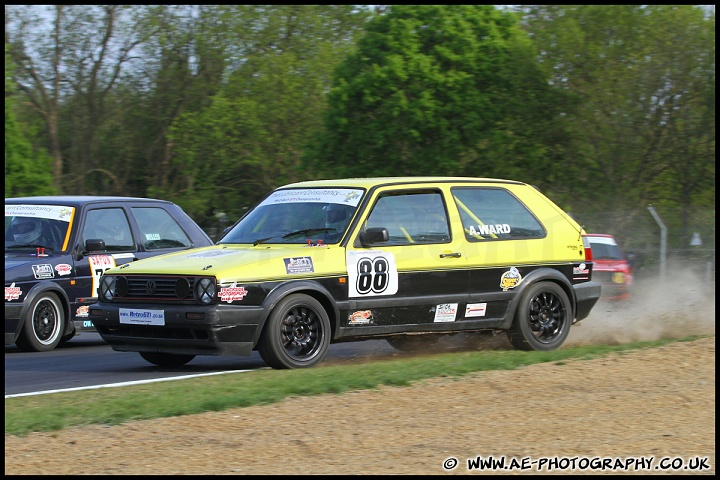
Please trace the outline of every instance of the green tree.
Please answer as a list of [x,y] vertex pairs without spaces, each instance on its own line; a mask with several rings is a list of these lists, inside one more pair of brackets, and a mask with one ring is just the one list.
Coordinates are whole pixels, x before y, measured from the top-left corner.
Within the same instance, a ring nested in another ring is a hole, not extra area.
[[414,175],[430,174],[518,177],[534,182],[554,177],[549,142],[563,142],[557,96],[563,93],[551,90],[536,64],[530,41],[518,27],[514,13],[486,5],[395,5],[368,23],[365,36],[359,40],[358,47],[337,69],[329,96],[324,129],[307,149],[306,166],[317,176]]
[[149,34],[148,30],[141,29],[145,7],[121,5],[55,5],[49,6],[15,5],[6,7],[6,43],[10,46],[9,53],[18,67],[13,76],[15,82],[44,122],[44,134],[53,163],[52,171],[54,184],[58,190],[86,194],[86,186],[91,183],[94,172],[103,172],[109,160],[98,156],[99,132],[109,114],[106,108],[106,101],[122,77],[125,67],[133,60],[136,46],[143,42],[142,34]]
[[52,181],[52,160],[43,149],[35,149],[25,134],[26,127],[19,123],[13,110],[17,96],[17,89],[11,78],[14,65],[7,52],[8,48],[6,43],[5,48],[5,197],[46,195],[56,193]]
[[233,220],[268,191],[284,183],[308,178],[300,166],[303,142],[321,126],[321,115],[326,106],[325,94],[330,88],[332,68],[342,60],[353,45],[369,15],[369,11],[346,5],[331,6],[276,5],[272,6],[240,6],[228,22],[225,33],[231,40],[226,53],[228,67],[225,73],[227,80],[205,108],[184,113],[172,126],[168,141],[170,157],[167,172],[168,183],[149,190],[156,196],[175,199],[195,218],[206,224],[222,211]]
[[[699,202],[707,204],[709,190],[714,204],[715,115],[714,110],[715,75],[715,15],[697,6],[584,5],[585,6],[522,6],[522,23],[540,52],[538,60],[549,75],[554,86],[570,93],[577,102],[567,110],[567,129],[572,141],[559,157],[573,182],[556,182],[554,192],[581,212],[635,210],[643,213],[648,203],[690,206]],[[596,226],[612,233],[627,232],[638,219],[628,216],[614,224]]]

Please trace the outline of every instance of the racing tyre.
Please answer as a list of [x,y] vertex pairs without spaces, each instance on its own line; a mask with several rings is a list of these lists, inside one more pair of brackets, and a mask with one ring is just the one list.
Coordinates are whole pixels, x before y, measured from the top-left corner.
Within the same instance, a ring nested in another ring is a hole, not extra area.
[[522,295],[511,327],[507,332],[508,339],[516,349],[529,351],[533,350],[548,351],[556,349],[562,345],[567,338],[572,321],[572,308],[568,297],[564,290],[556,284],[551,282],[538,282],[527,289]]
[[22,330],[15,344],[22,350],[36,352],[51,351],[60,343],[65,326],[65,314],[57,294],[45,292],[37,296],[28,309],[26,317],[22,323]]
[[195,355],[187,354],[177,354],[153,352],[139,352],[142,358],[151,363],[163,367],[178,367],[186,364],[196,357]]
[[278,369],[307,368],[318,364],[325,356],[329,346],[331,330],[328,315],[320,303],[312,297],[305,294],[294,294],[288,296],[280,301],[270,314],[258,344],[257,349],[263,359],[271,368]]
[[386,341],[394,348],[401,351],[411,353],[427,353],[437,344],[439,337],[435,335],[397,335],[395,336],[387,337]]

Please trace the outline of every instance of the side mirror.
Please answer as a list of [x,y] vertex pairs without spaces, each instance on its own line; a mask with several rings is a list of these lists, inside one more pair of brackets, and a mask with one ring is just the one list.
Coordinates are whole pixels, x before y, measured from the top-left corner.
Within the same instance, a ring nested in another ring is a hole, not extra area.
[[389,234],[387,228],[383,227],[374,227],[372,228],[368,228],[363,231],[359,233],[359,238],[361,245],[368,246],[373,244],[387,242],[389,239]]
[[85,243],[85,252],[95,252],[100,251],[104,252],[106,249],[106,245],[103,239],[87,239]]

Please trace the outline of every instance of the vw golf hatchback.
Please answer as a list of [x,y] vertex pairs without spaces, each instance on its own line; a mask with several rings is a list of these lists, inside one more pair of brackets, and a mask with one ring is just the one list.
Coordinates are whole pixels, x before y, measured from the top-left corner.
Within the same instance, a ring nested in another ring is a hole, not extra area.
[[101,335],[116,351],[136,351],[149,362],[164,366],[184,365],[198,355],[248,355],[255,349],[272,368],[312,367],[322,360],[332,342],[384,338],[396,348],[428,347],[442,335],[505,332],[515,348],[526,350],[553,350],[563,345],[572,324],[587,317],[601,294],[600,285],[592,281],[592,261],[583,228],[535,187],[515,180],[439,177],[327,179],[290,184],[272,191],[233,226],[216,245],[128,263],[105,271],[100,281],[99,302],[90,306],[90,318]]

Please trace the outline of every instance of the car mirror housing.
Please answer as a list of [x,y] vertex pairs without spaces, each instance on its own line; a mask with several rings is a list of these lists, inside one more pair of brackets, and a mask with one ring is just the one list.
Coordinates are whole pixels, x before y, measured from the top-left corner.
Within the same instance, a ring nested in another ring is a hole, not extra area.
[[389,239],[389,234],[387,228],[383,227],[374,227],[372,228],[368,228],[363,231],[359,234],[359,238],[362,245],[366,246],[379,243],[387,242]]
[[89,252],[106,251],[106,246],[104,240],[100,239],[88,239],[85,243],[85,251]]

